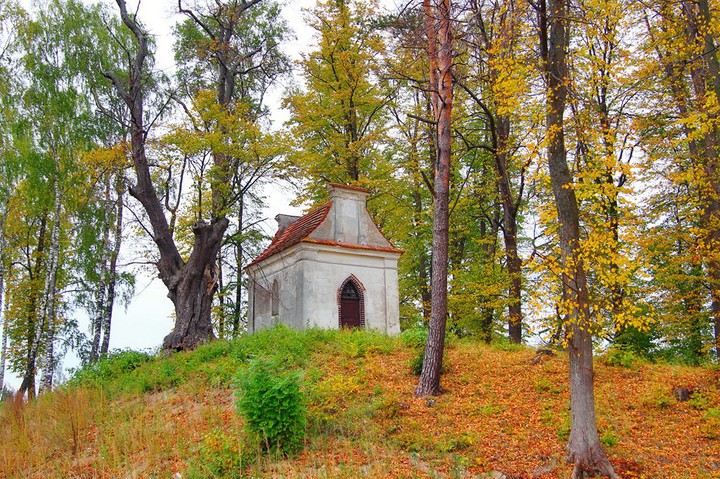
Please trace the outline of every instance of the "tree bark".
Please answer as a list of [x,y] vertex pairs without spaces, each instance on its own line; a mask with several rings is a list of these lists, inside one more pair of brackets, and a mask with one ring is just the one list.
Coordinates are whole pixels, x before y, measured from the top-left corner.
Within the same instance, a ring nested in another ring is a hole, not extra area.
[[97,361],[100,347],[102,331],[103,317],[105,309],[107,286],[109,246],[110,237],[111,205],[111,179],[108,175],[106,179],[103,210],[103,223],[102,257],[100,264],[99,282],[96,293],[94,316],[92,320],[92,341],[89,359],[91,363]]
[[[711,126],[707,132],[699,133],[686,124],[681,125],[688,142],[688,151],[693,162],[704,177],[698,186],[698,190],[701,209],[700,220],[704,235],[701,239],[704,250],[703,255],[710,292],[711,314],[713,319],[714,345],[716,357],[720,357],[720,260],[717,255],[720,248],[720,152],[720,132],[715,124],[717,120],[717,113],[709,112]],[[685,24],[684,31],[687,43],[696,45],[703,53],[697,57],[703,61],[683,62],[680,67],[657,48],[658,57],[668,79],[678,112],[683,119],[690,114],[691,103],[681,68],[687,66],[695,96],[695,108],[704,112],[708,90],[720,99],[720,64],[711,25],[712,17],[707,0],[699,0],[695,3],[687,0],[683,0],[680,5]],[[671,12],[672,5],[662,2],[661,15],[669,21],[673,16]]]
[[440,377],[444,348],[447,311],[447,286],[449,211],[449,191],[451,148],[451,118],[453,95],[451,5],[450,0],[437,0],[432,7],[429,0],[424,0],[425,19],[431,70],[430,77],[437,131],[438,159],[435,170],[435,192],[433,218],[433,238],[431,319],[421,375],[415,394],[420,397],[441,394]]
[[6,208],[0,217],[0,327],[2,327],[2,338],[0,348],[0,396],[4,392],[4,382],[6,365],[8,337],[5,306],[5,263],[4,259],[5,249],[5,220],[7,213]]
[[613,478],[617,477],[600,443],[597,428],[595,411],[593,358],[589,299],[586,276],[580,251],[579,211],[566,156],[564,133],[564,114],[568,79],[566,61],[567,32],[566,28],[567,10],[565,0],[547,0],[547,11],[540,12],[540,18],[547,21],[547,38],[540,37],[541,43],[547,46],[547,56],[545,62],[547,89],[547,109],[546,124],[548,140],[547,152],[550,177],[558,216],[562,272],[561,276],[564,312],[566,316],[569,357],[571,409],[572,422],[570,436],[567,448],[567,460],[574,464],[572,479],[578,479],[588,474],[599,473]]
[[106,300],[104,306],[104,310],[101,327],[103,332],[100,353],[103,356],[107,356],[109,349],[109,345],[115,296],[115,291],[117,280],[117,261],[119,256],[122,240],[124,201],[123,197],[124,191],[124,176],[118,173],[115,188],[117,196],[116,202],[113,247],[110,257],[110,261],[108,271],[108,279]]
[[[522,261],[518,253],[517,227],[517,217],[522,196],[522,180],[517,195],[513,194],[509,168],[511,157],[510,149],[511,117],[495,112],[476,95],[464,87],[486,116],[492,147],[497,185],[503,211],[503,226],[502,230],[505,247],[505,254],[510,282],[508,289],[508,337],[511,342],[519,344],[522,340]],[[488,57],[489,83],[496,83],[503,74],[496,65],[500,60],[514,55],[514,45],[518,35],[517,30],[519,19],[512,2],[501,8],[507,8],[507,12],[495,16],[497,12],[493,10],[489,22],[484,15],[482,2],[472,1],[471,5],[475,26],[478,30],[480,39],[479,54]]]
[[[718,113],[713,113],[711,117],[713,121],[711,131],[707,134],[705,143],[706,153],[705,160],[702,166],[706,177],[707,185],[703,185],[701,189],[701,198],[703,202],[703,224],[705,231],[705,247],[708,252],[707,268],[711,293],[711,312],[713,316],[715,348],[716,357],[720,359],[720,259],[718,251],[720,250],[720,158],[720,131],[717,125]],[[709,5],[708,0],[697,0],[700,17],[702,21],[703,41],[703,57],[707,66],[707,84],[715,96],[715,102],[720,101],[720,62],[717,55],[717,48],[712,27],[713,20]]]
[[[29,294],[28,306],[26,307],[27,319],[27,325],[26,338],[27,347],[23,377],[18,393],[22,395],[27,394],[28,399],[34,399],[36,395],[35,382],[37,355],[38,330],[42,331],[42,325],[38,323],[38,310],[37,306],[38,296],[36,288],[32,288]],[[37,260],[34,266],[31,270],[31,284],[35,283],[36,279],[40,277],[45,265],[44,258],[46,254],[45,247],[45,238],[47,231],[47,211],[42,214],[40,222],[40,229],[38,233],[38,243],[35,252]]]
[[[212,300],[216,289],[216,279],[214,265],[223,235],[228,225],[228,220],[220,213],[225,210],[224,199],[217,188],[213,190],[213,218],[209,224],[201,220],[193,226],[194,242],[188,262],[184,262],[175,243],[162,205],[155,192],[145,148],[145,143],[148,132],[144,120],[144,72],[148,49],[149,35],[127,11],[125,0],[116,0],[123,22],[132,33],[137,41],[137,50],[131,64],[127,82],[121,81],[114,73],[104,72],[128,107],[130,115],[131,154],[137,179],[135,186],[130,189],[130,194],[140,202],[147,214],[152,228],[153,239],[158,248],[160,258],[157,264],[160,278],[168,288],[168,296],[174,305],[176,319],[173,331],[164,338],[163,345],[164,350],[188,350],[214,338],[210,316]],[[235,80],[226,70],[226,66],[222,66],[219,73],[222,80],[218,86],[218,98],[231,98]],[[227,163],[224,157],[215,155],[219,183],[227,180]]]
[[233,324],[232,337],[235,338],[240,334],[240,325],[242,313],[242,279],[244,259],[243,242],[244,201],[245,199],[241,196],[239,200],[239,205],[237,219],[239,236],[236,245],[237,271],[235,294],[235,302],[233,314]]
[[56,334],[56,322],[57,316],[56,297],[57,275],[59,266],[60,246],[60,230],[62,218],[62,191],[56,174],[54,181],[54,220],[51,232],[50,244],[44,292],[43,306],[41,310],[45,331],[42,335],[45,347],[43,356],[41,361],[42,371],[39,388],[41,394],[52,390],[55,367],[55,361],[54,346]]
[[495,166],[498,177],[498,183],[503,211],[503,226],[502,230],[505,247],[505,255],[510,283],[508,291],[508,330],[510,342],[518,344],[522,343],[522,261],[518,253],[517,232],[517,220],[518,208],[517,203],[513,196],[508,168],[508,155],[510,132],[510,119],[505,116],[499,116],[496,123],[497,143],[495,150]]

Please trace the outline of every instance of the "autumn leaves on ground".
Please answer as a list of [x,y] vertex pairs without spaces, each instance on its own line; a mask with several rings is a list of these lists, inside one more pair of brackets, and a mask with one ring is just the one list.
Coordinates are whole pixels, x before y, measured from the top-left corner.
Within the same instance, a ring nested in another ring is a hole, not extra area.
[[[506,348],[456,340],[450,342],[444,368],[444,394],[434,399],[416,399],[412,392],[417,382],[412,365],[417,360],[421,336],[412,330],[395,339],[364,332],[312,331],[300,334],[281,328],[231,342],[214,342],[195,351],[160,359],[128,351],[81,373],[67,385],[29,404],[8,400],[0,408],[0,477],[73,478],[335,477],[460,478],[565,478],[571,471],[562,459],[570,425],[566,354],[539,355],[531,348]],[[720,478],[720,371],[716,368],[696,368],[644,363],[620,353],[599,358],[595,374],[600,435],[617,472],[624,478]],[[272,356],[285,370],[300,370],[307,421],[302,449],[284,458],[265,456],[249,438],[236,405],[236,378],[252,358]],[[690,389],[690,399],[681,402],[673,395],[676,386]]]

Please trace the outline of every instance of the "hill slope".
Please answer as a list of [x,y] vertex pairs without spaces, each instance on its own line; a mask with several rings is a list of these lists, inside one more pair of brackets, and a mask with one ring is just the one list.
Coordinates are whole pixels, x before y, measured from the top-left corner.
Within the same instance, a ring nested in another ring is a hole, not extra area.
[[[449,346],[443,381],[446,392],[436,399],[415,399],[412,393],[418,379],[409,372],[418,347],[411,333],[403,340],[365,333],[314,331],[300,334],[280,328],[233,342],[216,342],[191,353],[181,353],[168,358],[154,358],[128,352],[81,374],[65,387],[29,405],[10,400],[0,407],[0,477],[27,478],[314,477],[437,477],[501,477],[494,470],[515,478],[564,478],[570,471],[561,459],[569,430],[567,363],[563,353],[532,364],[536,352],[528,348],[508,351],[473,343],[457,342]],[[600,434],[612,461],[622,478],[720,478],[720,372],[713,369],[641,364],[629,369],[597,363],[596,386]],[[289,458],[271,460],[249,446],[235,404],[233,376],[254,356],[272,355],[289,368],[302,370],[308,421],[304,450]],[[690,401],[680,402],[672,396],[676,385],[694,389]]]

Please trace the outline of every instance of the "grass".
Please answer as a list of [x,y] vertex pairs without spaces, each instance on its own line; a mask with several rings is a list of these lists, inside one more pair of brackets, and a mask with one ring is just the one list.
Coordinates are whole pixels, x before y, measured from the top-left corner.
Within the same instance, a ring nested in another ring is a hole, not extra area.
[[[431,402],[412,395],[417,380],[408,367],[422,339],[409,334],[399,339],[372,333],[341,331],[313,331],[299,333],[280,328],[230,342],[214,342],[191,352],[160,358],[127,351],[77,375],[66,386],[31,403],[10,400],[0,404],[0,477],[14,478],[125,477],[160,478],[251,477],[360,477],[431,478],[474,477],[496,470],[513,477],[567,478],[570,472],[562,460],[570,424],[566,358],[561,354],[532,366],[533,350],[526,348],[494,348],[464,340],[449,344],[443,381],[445,393]],[[679,366],[598,362],[595,369],[599,435],[622,478],[720,478],[720,370]],[[247,441],[243,419],[237,414],[234,378],[255,358],[268,357],[301,374],[307,419],[303,450],[287,457],[266,456]],[[678,385],[691,386],[698,395],[689,401],[677,402],[671,391]]]

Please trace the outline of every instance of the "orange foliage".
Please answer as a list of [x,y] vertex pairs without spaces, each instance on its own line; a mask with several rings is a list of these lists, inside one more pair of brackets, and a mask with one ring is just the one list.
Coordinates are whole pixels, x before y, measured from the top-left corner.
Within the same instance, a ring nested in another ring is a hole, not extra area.
[[[357,357],[330,351],[317,352],[311,362],[315,369],[306,391],[311,424],[304,451],[281,461],[260,457],[244,471],[248,476],[293,478],[336,477],[426,478],[487,477],[490,471],[500,471],[508,478],[562,479],[571,473],[563,459],[569,426],[568,361],[562,352],[533,364],[534,350],[503,351],[476,344],[460,343],[449,348],[443,381],[445,392],[439,398],[419,399],[412,394],[416,381],[408,365],[415,352],[403,346],[388,354],[370,353]],[[242,434],[242,421],[236,414],[232,390],[224,388],[208,389],[191,381],[174,389],[109,402],[99,391],[75,390],[41,398],[36,404],[0,410],[0,432],[7,440],[0,447],[0,477],[62,478],[169,477],[178,472],[185,479],[201,445],[213,430],[232,437]],[[595,369],[599,432],[617,472],[625,479],[720,478],[720,441],[708,433],[706,410],[720,408],[720,370],[643,364],[631,369],[598,364]],[[694,391],[690,401],[680,402],[672,395],[675,386],[689,387]],[[10,448],[25,447],[25,452]]]

